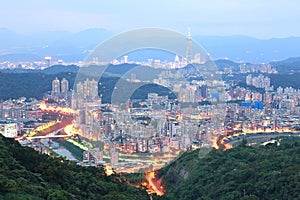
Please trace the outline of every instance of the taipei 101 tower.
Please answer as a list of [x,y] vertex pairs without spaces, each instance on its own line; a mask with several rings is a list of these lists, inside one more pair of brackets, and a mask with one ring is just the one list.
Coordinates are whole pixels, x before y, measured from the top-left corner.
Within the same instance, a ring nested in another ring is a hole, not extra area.
[[192,40],[191,35],[190,28],[188,28],[187,43],[186,55],[187,63],[190,64],[191,62],[191,58],[192,44]]

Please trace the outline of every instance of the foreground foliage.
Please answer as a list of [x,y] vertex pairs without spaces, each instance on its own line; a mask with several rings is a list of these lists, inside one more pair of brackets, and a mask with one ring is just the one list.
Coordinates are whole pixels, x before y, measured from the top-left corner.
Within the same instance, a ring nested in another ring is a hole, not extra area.
[[201,151],[196,151],[185,154],[169,166],[160,170],[159,175],[164,179],[167,190],[166,198],[171,199],[195,200],[202,199],[254,199],[300,199],[300,142],[288,141],[284,141],[280,146],[274,145],[269,145],[265,147],[253,147],[241,146],[225,151],[213,150],[207,155],[201,158]]
[[[162,197],[153,196],[153,199],[195,199],[244,199],[300,199],[300,140],[296,141],[282,141],[279,147],[275,144],[258,147],[249,147],[242,145],[226,151],[212,150],[207,154],[204,149],[186,153],[167,167],[160,170],[157,174],[163,179],[167,193]],[[116,174],[112,176],[106,176],[102,168],[87,167],[85,168],[78,166],[74,163],[60,158],[52,158],[46,155],[39,154],[31,148],[23,147],[13,140],[0,137],[0,199],[28,200],[83,199],[150,199],[145,191],[126,184],[125,179],[138,183],[146,180],[140,174],[123,176]]]
[[0,135],[0,199],[29,200],[40,200],[45,199],[49,200],[92,199],[103,199],[107,200],[124,199],[139,199],[137,200],[149,199],[146,191],[133,187],[122,181],[122,179],[116,175],[112,176],[106,176],[103,168],[85,167],[81,167],[70,161],[65,160],[61,158],[52,158],[46,155],[42,155],[30,148],[21,146],[13,140],[4,138]]

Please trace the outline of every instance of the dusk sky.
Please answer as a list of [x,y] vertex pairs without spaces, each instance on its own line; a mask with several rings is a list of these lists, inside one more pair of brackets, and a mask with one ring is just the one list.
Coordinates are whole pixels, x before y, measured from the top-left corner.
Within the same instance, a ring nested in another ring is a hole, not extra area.
[[0,28],[7,28],[16,32],[28,34],[38,31],[70,31],[75,32],[90,28],[103,28],[116,33],[127,31],[133,29],[147,27],[156,27],[172,29],[179,32],[186,33],[189,26],[193,35],[244,35],[261,38],[300,36],[300,23],[299,0],[253,0],[249,1],[243,0],[156,0],[147,1],[133,0],[128,1],[120,0],[89,0],[85,1],[81,0],[30,0],[22,1],[12,0],[2,2],[0,9]]

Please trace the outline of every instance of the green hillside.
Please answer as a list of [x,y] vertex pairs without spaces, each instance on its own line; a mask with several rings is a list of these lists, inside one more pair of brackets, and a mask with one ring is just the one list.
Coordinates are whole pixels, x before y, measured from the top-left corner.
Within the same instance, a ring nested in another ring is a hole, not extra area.
[[160,170],[159,175],[163,178],[167,192],[165,197],[168,199],[194,200],[207,199],[234,199],[245,200],[268,199],[272,200],[277,199],[300,199],[300,141],[296,142],[283,142],[280,146],[274,145],[263,147],[251,147],[241,146],[226,151],[212,150],[209,154],[202,158],[199,150],[191,152],[185,154],[169,166]]
[[3,138],[0,134],[0,199],[7,200],[71,200],[95,199],[99,200],[103,199],[108,200],[124,199],[125,200],[132,199],[145,200],[150,198],[145,191],[138,189],[125,183],[122,179],[116,175],[110,176],[106,176],[102,168],[86,167],[81,167],[72,162],[59,158],[52,158],[47,155],[42,155],[30,148],[20,146],[15,140]]
[[[0,100],[15,99],[22,97],[42,99],[44,94],[51,90],[51,85],[53,80],[57,77],[60,79],[65,78],[69,81],[69,85],[70,89],[73,89],[74,82],[76,77],[76,73],[71,73],[63,72],[56,74],[30,73],[4,73],[0,72]],[[168,95],[170,99],[175,99],[175,95],[167,88],[156,84],[143,82],[139,83],[132,83],[118,77],[110,76],[104,76],[100,78],[98,91],[100,95],[101,93],[103,103],[111,103],[111,97],[117,83],[122,85],[126,85],[128,89],[137,87],[137,90],[133,91],[128,90],[128,93],[133,92],[132,99],[146,99],[148,94],[153,92],[157,93],[161,96]],[[95,77],[96,80],[100,77]]]
[[[281,141],[280,145],[274,144],[257,147],[240,146],[226,151],[212,150],[206,155],[203,149],[186,153],[167,167],[161,169],[158,174],[163,180],[167,193],[162,197],[153,196],[153,199],[177,200],[223,199],[237,199],[241,200],[252,199],[300,199],[300,140],[297,141]],[[49,200],[90,199],[108,199],[125,200],[136,199],[141,200],[150,198],[145,191],[129,185],[125,182],[125,178],[119,175],[106,176],[103,168],[81,167],[72,162],[59,158],[52,158],[46,155],[42,155],[30,148],[23,147],[13,140],[0,137],[0,199],[7,200],[40,200],[45,199]],[[130,180],[135,179],[131,176]]]

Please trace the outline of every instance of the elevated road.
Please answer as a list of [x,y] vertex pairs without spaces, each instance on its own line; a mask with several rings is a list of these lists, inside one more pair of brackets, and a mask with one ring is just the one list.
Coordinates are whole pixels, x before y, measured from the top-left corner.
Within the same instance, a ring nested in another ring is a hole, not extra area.
[[281,133],[279,132],[269,133],[265,133],[261,132],[263,133],[247,134],[243,134],[236,136],[229,137],[224,139],[224,142],[232,145],[233,147],[237,145],[243,141],[243,139],[246,139],[248,143],[260,143],[272,140],[273,139],[280,137],[300,137],[300,132],[285,132]]

